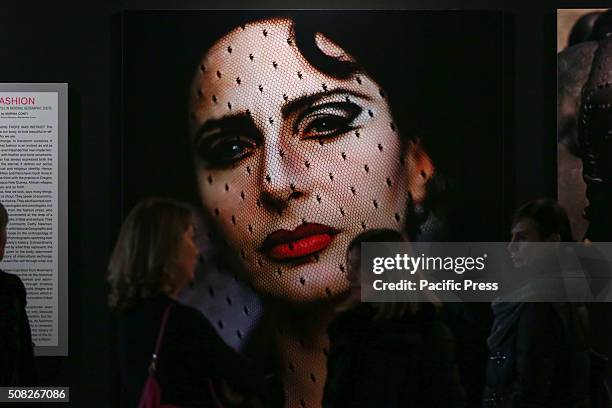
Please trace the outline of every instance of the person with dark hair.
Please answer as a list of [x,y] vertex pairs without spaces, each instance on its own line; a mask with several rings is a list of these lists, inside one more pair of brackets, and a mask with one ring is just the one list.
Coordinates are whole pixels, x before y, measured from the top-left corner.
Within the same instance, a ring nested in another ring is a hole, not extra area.
[[[0,271],[0,386],[36,386],[38,381],[38,375],[29,322],[26,312],[26,290],[21,280],[18,276]],[[7,225],[9,221],[7,209],[0,202],[0,262],[4,257],[7,240]]]
[[538,199],[524,204],[515,211],[512,221],[513,228],[512,233],[512,240],[509,247],[510,253],[513,253],[511,244],[521,240],[529,242],[547,241],[560,242],[574,242],[568,216],[566,212],[555,200],[549,199]]
[[345,309],[329,326],[330,349],[327,364],[328,373],[323,400],[324,408],[356,407],[466,407],[465,394],[460,382],[456,362],[453,337],[450,331],[437,317],[437,306],[424,302],[360,302],[360,276],[361,244],[375,242],[404,242],[402,235],[394,230],[370,230],[360,235],[350,243],[347,255],[348,276],[351,283],[351,291],[346,303],[341,306]]
[[[190,407],[210,407],[218,403],[222,394],[214,391],[219,384],[236,390],[246,397],[262,395],[264,388],[263,377],[248,360],[240,356],[221,340],[213,327],[199,311],[175,301],[179,293],[192,279],[199,252],[193,240],[195,233],[190,209],[170,199],[151,198],[141,202],[132,209],[121,228],[109,265],[109,281],[111,285],[110,306],[118,313],[121,378],[122,384],[122,407],[136,407],[139,403],[147,375],[152,370],[160,386],[162,403]],[[162,332],[159,353],[154,353],[163,315],[167,313],[167,324]]]
[[[551,285],[540,287],[529,280],[529,271],[560,269],[558,258],[533,242],[548,242],[553,248],[555,243],[573,241],[567,213],[554,200],[540,199],[525,204],[518,209],[513,217],[512,236],[508,249],[516,270],[511,273],[518,274],[520,269],[526,270],[527,283],[517,289],[512,302],[500,300],[493,303],[494,323],[488,342],[490,353],[487,363],[485,391],[483,397],[483,407],[564,407],[585,408],[590,407],[589,394],[590,359],[587,338],[587,312],[584,305],[565,302],[552,303],[543,301],[540,297],[550,295]],[[553,295],[557,295],[558,286],[552,281]],[[525,301],[520,301],[523,294]]]

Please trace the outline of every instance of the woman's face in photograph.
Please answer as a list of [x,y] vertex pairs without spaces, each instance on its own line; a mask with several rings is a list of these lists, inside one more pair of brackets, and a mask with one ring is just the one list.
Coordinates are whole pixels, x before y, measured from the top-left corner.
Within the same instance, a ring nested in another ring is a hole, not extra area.
[[[296,47],[290,19],[273,19],[251,23],[237,28],[217,41],[205,55],[193,81],[190,103],[199,190],[204,207],[235,252],[255,288],[262,293],[294,302],[304,302],[340,296],[349,290],[345,263],[347,246],[357,235],[367,229],[401,229],[405,221],[409,192],[418,196],[422,194],[425,182],[413,144],[401,142],[384,93],[373,79],[364,73],[356,73],[345,79],[335,78],[314,68]],[[315,43],[326,55],[345,60],[352,58],[340,47],[319,33]]]

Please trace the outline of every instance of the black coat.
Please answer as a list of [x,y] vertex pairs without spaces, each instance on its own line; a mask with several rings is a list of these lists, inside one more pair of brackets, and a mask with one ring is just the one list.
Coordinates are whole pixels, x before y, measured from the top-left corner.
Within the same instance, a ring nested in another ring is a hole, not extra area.
[[256,396],[263,392],[263,377],[252,364],[224,343],[208,320],[198,310],[179,303],[164,295],[160,295],[155,298],[144,300],[120,315],[118,320],[119,336],[119,351],[122,387],[122,407],[132,408],[137,406],[148,374],[148,369],[164,311],[169,304],[173,303],[168,319],[157,362],[157,378],[161,388],[162,403],[173,404],[183,407],[216,407],[212,396],[210,380],[226,380],[235,389],[247,396]]
[[26,305],[26,293],[24,285],[18,276],[6,273],[0,270],[0,386],[37,386],[38,378],[29,322],[25,309]]
[[486,362],[488,357],[489,351],[487,344],[487,338],[490,334],[493,316],[491,310],[490,303],[465,302],[467,303],[445,303],[441,313],[441,319],[450,329],[455,340],[455,347],[460,378],[466,393],[468,407],[476,407],[480,406],[485,383]]
[[[589,407],[589,376],[590,368],[589,349],[586,338],[587,315],[584,306],[570,303],[518,303],[509,305],[516,308],[514,317],[497,326],[502,334],[493,341],[490,337],[490,354],[487,362],[486,385],[483,397],[483,407],[524,407],[585,408]],[[501,317],[496,313],[496,323]]]
[[367,407],[383,408],[444,407],[465,407],[465,394],[460,384],[455,358],[453,339],[449,329],[438,321],[433,307],[427,304],[421,312],[396,320],[374,321],[372,308],[366,304],[362,304],[342,315],[329,326],[330,346],[327,368],[328,369],[323,402],[324,408]]

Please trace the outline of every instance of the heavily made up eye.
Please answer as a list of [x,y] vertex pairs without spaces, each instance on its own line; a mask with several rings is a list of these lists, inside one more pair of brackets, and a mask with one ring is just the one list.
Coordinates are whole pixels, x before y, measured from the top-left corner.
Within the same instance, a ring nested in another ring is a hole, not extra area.
[[257,142],[251,138],[240,136],[229,135],[221,133],[206,136],[199,141],[196,145],[196,154],[206,167],[211,168],[223,168],[241,160],[246,157],[250,156],[257,146]]
[[351,102],[332,102],[310,107],[300,114],[294,125],[294,133],[298,135],[303,139],[319,139],[337,136],[345,133],[356,128],[353,123],[362,111],[362,108]]

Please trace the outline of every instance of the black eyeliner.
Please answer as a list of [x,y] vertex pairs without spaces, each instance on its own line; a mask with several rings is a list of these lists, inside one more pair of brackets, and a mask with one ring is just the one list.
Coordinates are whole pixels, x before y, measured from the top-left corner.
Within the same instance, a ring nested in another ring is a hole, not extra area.
[[[195,141],[196,150],[198,158],[203,162],[206,167],[222,168],[228,166],[234,162],[243,158],[245,156],[233,157],[224,157],[223,152],[219,152],[218,146],[226,143],[231,144],[233,141],[243,145],[250,145],[255,148],[258,144],[259,132],[251,132],[250,137],[247,132],[247,129],[219,129],[221,130],[201,137]],[[240,136],[244,134],[247,136]]]
[[350,116],[350,120],[354,120],[363,110],[360,106],[352,102],[343,101],[339,102],[329,102],[321,104],[315,105],[310,106],[302,111],[298,116],[293,125],[292,130],[296,135],[298,126],[306,116],[310,114],[319,110],[334,108],[340,109],[348,112]]

